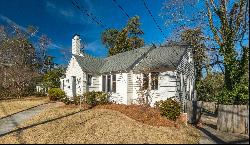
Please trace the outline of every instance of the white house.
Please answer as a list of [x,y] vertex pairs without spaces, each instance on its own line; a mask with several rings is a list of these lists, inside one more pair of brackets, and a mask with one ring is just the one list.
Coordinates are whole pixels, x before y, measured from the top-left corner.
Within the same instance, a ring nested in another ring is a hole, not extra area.
[[111,94],[111,100],[122,104],[126,104],[137,103],[140,95],[139,90],[143,88],[149,90],[151,105],[160,100],[164,100],[173,96],[184,104],[186,99],[190,100],[194,99],[194,65],[192,57],[191,49],[186,45],[156,46],[148,46],[125,52],[106,58],[96,58],[84,53],[80,52],[80,42],[81,40],[79,35],[75,35],[72,40],[72,57],[68,65],[64,78],[61,78],[61,88],[65,91],[67,96],[71,98],[89,91],[103,91]]

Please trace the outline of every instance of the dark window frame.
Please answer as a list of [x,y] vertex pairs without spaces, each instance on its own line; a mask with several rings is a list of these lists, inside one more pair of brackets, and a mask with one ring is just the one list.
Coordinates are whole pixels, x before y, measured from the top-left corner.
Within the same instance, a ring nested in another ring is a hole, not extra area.
[[105,92],[106,92],[106,75],[102,75],[102,91]]
[[115,93],[116,93],[116,74],[112,75],[112,92]]
[[88,86],[92,86],[93,82],[92,81],[92,77],[94,77],[90,74],[87,74],[87,84]]
[[110,92],[111,92],[111,88],[112,90],[111,85],[111,75],[107,75],[107,90],[105,91]]
[[145,90],[147,90],[149,87],[149,74],[147,73],[143,73],[142,85],[142,89]]

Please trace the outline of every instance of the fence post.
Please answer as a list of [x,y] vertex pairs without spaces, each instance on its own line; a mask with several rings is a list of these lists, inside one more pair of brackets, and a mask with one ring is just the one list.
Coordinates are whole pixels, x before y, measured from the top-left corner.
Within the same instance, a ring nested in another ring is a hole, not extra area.
[[186,101],[186,110],[188,117],[188,123],[194,124],[198,123],[201,117],[202,110],[202,106],[203,102],[201,101]]

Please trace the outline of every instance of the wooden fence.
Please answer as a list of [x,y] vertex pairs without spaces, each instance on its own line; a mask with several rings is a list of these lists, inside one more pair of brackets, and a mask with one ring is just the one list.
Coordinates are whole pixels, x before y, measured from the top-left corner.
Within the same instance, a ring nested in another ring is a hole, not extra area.
[[186,101],[185,112],[187,113],[188,123],[194,124],[199,122],[200,119],[202,114],[207,113],[213,114],[217,119],[217,128],[219,131],[226,132],[236,133],[245,134],[249,134],[249,106],[247,105],[218,105],[214,102],[191,101]]
[[219,105],[218,108],[218,116],[217,125],[217,129],[224,132],[230,132],[235,133],[248,134],[249,132],[249,106],[247,105]]

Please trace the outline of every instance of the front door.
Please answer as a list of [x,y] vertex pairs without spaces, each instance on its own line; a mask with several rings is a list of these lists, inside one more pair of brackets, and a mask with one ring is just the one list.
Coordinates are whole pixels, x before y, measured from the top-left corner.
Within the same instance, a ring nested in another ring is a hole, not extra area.
[[72,94],[74,98],[76,95],[76,77],[74,76],[72,76]]

